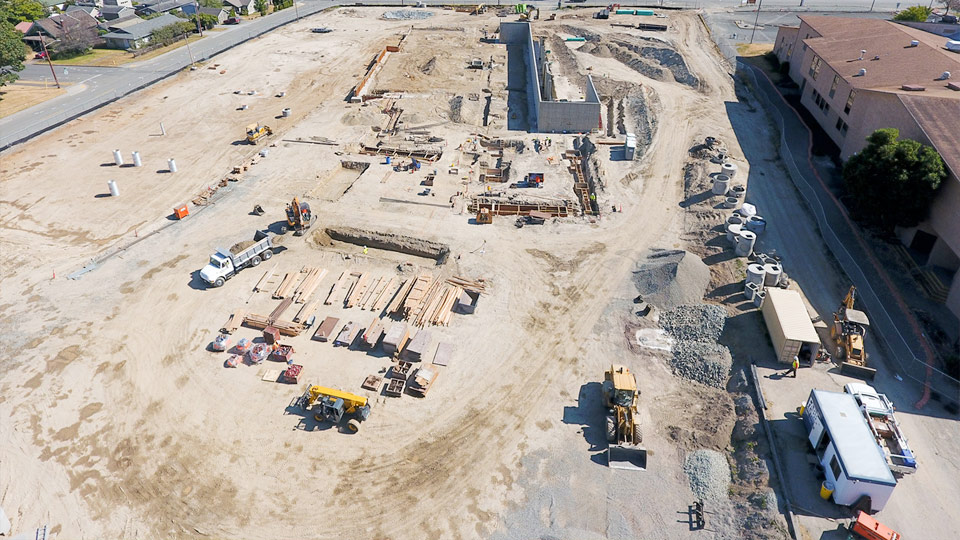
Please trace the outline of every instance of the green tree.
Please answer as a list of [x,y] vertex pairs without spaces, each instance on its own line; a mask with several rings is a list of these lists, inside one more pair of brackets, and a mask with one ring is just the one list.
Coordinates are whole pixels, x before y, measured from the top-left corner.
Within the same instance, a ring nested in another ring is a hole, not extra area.
[[23,70],[24,67],[23,62],[26,57],[26,48],[22,42],[21,35],[7,20],[0,20],[0,87],[19,78],[18,72]]
[[33,21],[44,18],[46,14],[42,4],[36,0],[0,0],[0,17],[14,25],[23,21]]
[[215,8],[219,8],[223,7],[223,2],[220,0],[198,0],[199,7]]
[[946,10],[945,14],[949,14],[952,9],[955,12],[960,11],[960,0],[940,0],[939,3],[945,6]]
[[932,13],[932,9],[925,6],[917,5],[905,9],[899,12],[894,16],[894,20],[903,21],[908,21],[921,22],[926,21],[927,17]]
[[254,6],[255,10],[259,12],[261,16],[265,16],[268,11],[268,4],[266,0],[254,0]]
[[[215,27],[219,22],[216,16],[204,13],[199,13],[200,24],[204,30],[209,30]],[[196,14],[190,18],[194,25],[196,25]]]
[[913,140],[899,138],[899,130],[892,128],[885,128],[876,131],[867,137],[868,144],[863,150],[849,159],[843,168],[843,178],[851,203],[851,209],[855,217],[866,224],[890,231],[895,226],[914,226],[926,217],[936,190],[947,175],[944,162],[935,149]]

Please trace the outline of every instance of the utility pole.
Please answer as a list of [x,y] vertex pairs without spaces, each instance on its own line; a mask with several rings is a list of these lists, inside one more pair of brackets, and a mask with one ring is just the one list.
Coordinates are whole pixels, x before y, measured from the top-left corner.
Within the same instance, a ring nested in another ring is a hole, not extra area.
[[191,66],[195,65],[195,61],[190,48],[189,41],[185,33],[186,32],[181,31],[181,33],[184,38],[191,60]]
[[293,0],[293,4],[295,8],[296,20],[299,20],[300,16],[299,17],[298,5],[297,0]]
[[61,87],[52,64],[49,53],[45,45],[44,37],[42,31],[37,31],[39,32],[40,40],[44,55],[47,61],[56,84],[57,88],[60,89]]
[[762,0],[760,0],[758,6],[756,15],[755,22],[751,35],[750,43],[753,44],[754,40],[755,33],[757,28],[759,19],[760,11],[762,7]]
[[195,13],[197,28],[198,32],[201,38],[203,36],[202,32],[202,28],[200,20],[200,12],[198,3],[195,0],[194,4],[195,8]]

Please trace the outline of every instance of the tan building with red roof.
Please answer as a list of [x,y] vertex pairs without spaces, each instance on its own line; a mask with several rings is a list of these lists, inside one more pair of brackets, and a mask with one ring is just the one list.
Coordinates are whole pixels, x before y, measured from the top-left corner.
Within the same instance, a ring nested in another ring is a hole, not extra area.
[[898,228],[897,233],[903,243],[920,256],[920,263],[934,269],[927,275],[938,276],[944,288],[942,296],[953,313],[960,317],[960,220],[960,54],[945,49],[946,38],[889,21],[846,17],[801,15],[801,26],[779,28],[773,51],[781,62],[789,62],[789,77],[800,86],[802,103],[839,148],[841,158],[845,160],[865,146],[867,136],[879,128],[898,128],[902,138],[914,139],[937,149],[949,169],[949,175],[939,190],[927,220],[916,227]]

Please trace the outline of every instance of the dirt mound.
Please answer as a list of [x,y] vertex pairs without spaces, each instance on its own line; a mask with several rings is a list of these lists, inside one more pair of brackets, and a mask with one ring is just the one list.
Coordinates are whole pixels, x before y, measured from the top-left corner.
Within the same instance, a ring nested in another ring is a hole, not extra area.
[[230,252],[235,255],[243,251],[256,243],[255,241],[251,240],[239,242],[230,247]]
[[574,36],[585,38],[587,42],[600,42],[602,37],[598,34],[580,27],[569,25],[562,25],[561,30]]
[[429,59],[426,63],[419,68],[422,73],[428,75],[432,73],[435,67],[436,61],[436,57],[434,56]]
[[633,280],[638,291],[646,300],[665,310],[673,309],[681,305],[700,303],[710,282],[710,270],[696,255],[682,250],[662,250],[656,249],[648,252],[643,259],[637,262],[633,272]]
[[380,123],[379,112],[377,109],[368,107],[351,111],[345,114],[341,118],[341,122],[345,125],[351,126],[364,125],[375,125]]
[[[698,89],[700,80],[690,72],[682,55],[675,50],[666,46],[666,44],[657,40],[646,40],[650,45],[641,46],[636,44],[616,39],[613,44],[620,48],[619,54],[614,54],[618,59],[644,74],[640,65],[635,65],[640,58],[655,62],[660,66],[669,70],[676,82]],[[664,70],[655,67],[646,62],[641,62],[647,67],[659,72]],[[626,61],[623,57],[629,58]]]
[[349,227],[333,227],[315,233],[315,239],[318,243],[323,241],[327,238],[372,248],[394,251],[437,260],[437,264],[443,264],[450,252],[449,246],[445,244],[399,234],[373,231]]
[[587,53],[595,56],[608,58],[615,56],[608,45],[601,43],[594,43],[588,42],[576,50]]

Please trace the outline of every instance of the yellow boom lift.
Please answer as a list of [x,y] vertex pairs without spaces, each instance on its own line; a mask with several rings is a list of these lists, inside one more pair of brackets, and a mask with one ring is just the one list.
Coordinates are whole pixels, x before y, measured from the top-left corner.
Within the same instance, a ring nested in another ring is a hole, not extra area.
[[356,433],[359,429],[360,423],[368,418],[371,410],[366,397],[330,388],[318,386],[310,386],[307,392],[297,401],[301,408],[313,411],[315,420],[322,422],[327,420],[338,426],[348,433]]

